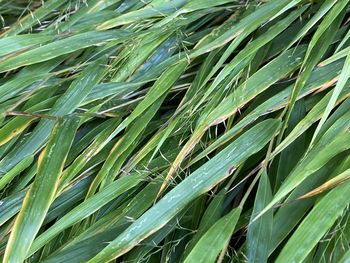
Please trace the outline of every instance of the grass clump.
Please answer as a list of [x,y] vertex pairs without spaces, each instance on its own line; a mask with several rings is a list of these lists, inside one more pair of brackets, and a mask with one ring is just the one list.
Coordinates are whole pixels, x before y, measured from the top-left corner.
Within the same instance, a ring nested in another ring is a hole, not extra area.
[[0,10],[2,27],[0,35],[0,138],[0,257],[3,263],[41,262],[264,262],[347,262],[349,258],[349,193],[350,103],[350,61],[349,0],[332,1],[272,0],[268,1],[200,0],[48,0],[44,1],[0,0]]

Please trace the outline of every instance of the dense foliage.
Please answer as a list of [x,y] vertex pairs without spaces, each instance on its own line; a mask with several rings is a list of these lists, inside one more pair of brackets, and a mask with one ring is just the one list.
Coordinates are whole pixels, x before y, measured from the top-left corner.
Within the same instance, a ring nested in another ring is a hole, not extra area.
[[0,217],[0,259],[5,263],[38,262],[167,262],[171,263],[214,262],[350,262],[349,242],[350,236],[350,181],[350,81],[349,0],[306,1],[302,0],[0,0],[1,27],[0,40]]

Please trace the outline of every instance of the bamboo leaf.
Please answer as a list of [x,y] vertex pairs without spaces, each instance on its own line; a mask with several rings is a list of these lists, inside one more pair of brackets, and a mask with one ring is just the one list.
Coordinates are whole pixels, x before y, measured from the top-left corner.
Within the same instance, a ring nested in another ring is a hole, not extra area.
[[[68,151],[71,146],[76,130],[79,124],[79,119],[75,117],[69,117],[59,122],[53,131],[47,146],[41,154],[36,177],[32,185],[25,198],[20,212],[16,219],[15,224],[10,236],[9,242],[7,246],[4,258],[4,262],[23,262],[35,237],[39,230],[49,208],[54,198],[60,176]],[[54,154],[55,158],[51,158]]]
[[298,164],[290,174],[274,196],[270,203],[255,217],[258,218],[267,211],[297,186],[301,184],[306,178],[326,164],[331,158],[344,151],[349,149],[350,145],[347,143],[349,139],[350,134],[348,130],[349,123],[347,114],[345,114],[334,123],[323,136],[317,144]]
[[[267,262],[269,251],[271,237],[272,231],[273,219],[273,215],[272,211],[269,211],[256,221],[252,222],[248,225],[247,242],[247,246],[248,258],[249,262]],[[255,215],[259,213],[272,198],[272,193],[271,188],[268,177],[265,170],[260,174],[260,180],[252,214]]]
[[196,245],[191,251],[184,261],[184,263],[195,262],[216,262],[216,259],[223,248],[231,236],[233,232],[239,217],[242,209],[239,207],[232,210],[231,212],[220,219],[206,232]]
[[325,110],[319,123],[315,131],[312,139],[310,144],[312,148],[313,143],[316,139],[318,134],[326,120],[330,114],[332,110],[335,105],[338,98],[342,90],[346,84],[350,76],[349,71],[350,73],[350,51],[347,56],[347,58],[345,62],[344,67],[339,77],[339,79],[334,90]]
[[[350,185],[348,181],[334,189],[321,199],[308,215],[303,221],[284,247],[277,259],[276,262],[299,262],[303,260],[336,220],[343,212],[343,211],[349,203],[346,193],[350,190]],[[322,220],[318,219],[322,218]]]
[[30,65],[58,57],[62,55],[71,53],[78,50],[89,47],[103,44],[109,41],[115,40],[116,41],[121,42],[127,38],[130,37],[130,33],[119,31],[98,32],[88,32],[75,35],[42,46],[25,52],[13,57],[9,57],[9,58],[0,62],[0,72],[3,72],[18,68],[22,66]]
[[[180,183],[178,186],[171,191],[126,230],[118,238],[114,240],[96,256],[89,261],[92,262],[104,262],[120,256],[136,245],[142,240],[166,224],[181,209],[197,197],[211,188],[222,180],[231,174],[227,171],[232,171],[231,167],[236,167],[242,163],[248,157],[259,150],[270,140],[273,133],[278,125],[278,121],[269,120],[256,126],[240,137],[240,139],[230,145],[226,148],[218,155]],[[250,144],[248,148],[245,143],[251,136],[255,137],[254,145]],[[189,186],[192,191],[187,191]]]
[[43,246],[54,237],[62,231],[90,215],[109,202],[119,195],[130,189],[134,187],[141,182],[142,178],[138,175],[134,176],[124,177],[114,182],[107,187],[102,191],[88,199],[84,202],[76,207],[64,216],[56,223],[50,228],[42,234],[38,236],[35,240],[33,244],[28,252],[27,256],[31,255]]
[[[72,113],[80,104],[92,89],[102,78],[105,72],[105,65],[104,63],[106,58],[101,58],[89,66],[84,70],[79,78],[72,82],[69,89],[58,99],[48,114],[55,116],[63,116]],[[21,160],[29,155],[33,154],[47,139],[54,123],[50,120],[42,120],[30,137],[25,140],[19,147],[11,152],[4,158],[0,161],[0,171],[5,172],[9,170]]]

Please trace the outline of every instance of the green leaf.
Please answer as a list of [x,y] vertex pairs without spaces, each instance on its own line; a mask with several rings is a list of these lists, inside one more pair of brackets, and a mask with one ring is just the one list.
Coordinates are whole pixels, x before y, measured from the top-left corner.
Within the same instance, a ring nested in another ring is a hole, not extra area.
[[[269,120],[255,126],[222,151],[214,158],[198,169],[164,197],[160,201],[137,220],[124,232],[97,255],[89,262],[105,262],[122,255],[148,236],[158,230],[168,222],[183,208],[193,200],[210,189],[231,174],[232,170],[241,164],[247,158],[261,149],[271,138],[280,122],[274,120]],[[246,145],[252,136],[255,138],[254,143]]]
[[[18,52],[24,52],[31,48],[32,48],[37,45],[43,44],[51,41],[55,38],[53,35],[43,34],[37,34],[33,35],[22,35],[3,38],[0,39],[0,44],[2,47],[0,51],[0,56],[3,56],[8,55],[8,57],[15,56],[17,51]],[[1,60],[7,59],[6,58],[6,57],[1,58]]]
[[48,15],[53,11],[58,8],[62,5],[66,3],[66,0],[47,0],[49,1],[42,2],[42,6],[41,7],[36,9],[34,12],[27,15],[19,20],[6,31],[5,31],[4,35],[6,36],[10,36],[18,34],[24,31],[34,25],[38,23],[44,18]]
[[280,253],[276,261],[277,262],[300,262],[303,260],[322,237],[330,228],[335,222],[338,217],[341,216],[344,210],[349,203],[346,193],[350,192],[350,183],[346,182],[331,191],[320,200],[303,221],[289,240]]
[[237,222],[243,208],[239,207],[234,209],[228,214],[218,220],[203,236],[196,245],[191,251],[184,261],[184,263],[197,262],[216,262],[216,259],[221,251],[229,240],[233,232]]
[[315,131],[312,139],[310,145],[313,146],[313,143],[316,139],[319,132],[326,121],[332,110],[336,104],[338,98],[342,90],[350,77],[350,52],[349,52],[343,68],[338,81],[330,99],[319,123]]
[[63,168],[66,157],[70,148],[77,128],[79,124],[79,118],[73,117],[68,117],[59,122],[53,131],[47,146],[41,154],[36,177],[23,202],[21,210],[17,217],[7,245],[4,257],[4,262],[23,262],[25,259],[30,247],[42,224],[48,210],[54,199],[58,184],[59,178]]
[[0,72],[3,72],[18,68],[22,66],[30,65],[58,57],[62,55],[71,53],[78,50],[89,47],[103,44],[110,41],[116,41],[120,43],[132,35],[126,31],[118,31],[98,32],[88,32],[75,35],[59,40],[53,42],[34,49],[25,52],[13,57],[10,57],[0,62]]
[[34,159],[34,156],[28,156],[28,157],[24,159],[20,162],[12,169],[1,177],[0,182],[0,191],[9,183],[19,174],[24,170],[30,166]]
[[280,134],[280,138],[282,137],[283,131],[286,127],[295,103],[300,92],[300,91],[305,85],[313,69],[322,57],[329,47],[335,35],[336,30],[338,29],[343,18],[345,10],[348,0],[344,0],[342,1],[338,1],[325,17],[318,28],[310,41],[309,45],[302,64],[300,73],[296,81],[291,94],[287,111],[283,126]]
[[[264,214],[262,217],[248,225],[247,240],[247,256],[249,262],[267,262],[269,254],[270,243],[272,231],[273,221],[273,214],[272,210]],[[261,172],[259,184],[252,214],[254,219],[254,215],[258,214],[272,198],[271,188],[268,177],[265,170]]]
[[340,263],[349,263],[350,261],[350,251],[349,251],[347,252],[346,252],[339,262]]
[[[96,84],[101,80],[105,73],[106,68],[105,65],[106,58],[101,58],[90,65],[82,72],[80,77],[73,81],[68,89],[56,102],[50,111],[48,115],[59,116],[63,116],[72,113],[80,104]],[[0,161],[0,172],[6,172],[19,162],[19,161],[36,152],[41,145],[46,141],[54,124],[52,120],[42,120],[35,128],[35,129],[31,134],[19,147],[14,149]]]
[[302,183],[305,179],[323,166],[332,158],[338,154],[350,148],[349,139],[350,139],[349,126],[349,117],[350,113],[348,111],[330,127],[320,140],[301,160],[291,173],[290,173],[285,181],[278,190],[271,201],[259,214],[256,218],[260,217],[262,215],[294,189],[294,188]]
[[134,187],[142,181],[142,177],[138,175],[130,176],[124,177],[114,182],[98,193],[76,207],[66,214],[51,227],[43,233],[36,238],[33,244],[28,252],[27,256],[31,255],[43,246],[49,241],[62,231],[73,225],[78,222],[90,215],[121,194],[125,192]]
[[104,30],[138,21],[142,19],[146,19],[154,16],[158,16],[172,13],[177,9],[185,4],[188,0],[154,0],[143,8],[133,11],[127,13],[105,22],[97,27],[100,30]]

